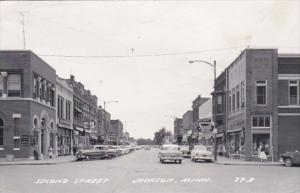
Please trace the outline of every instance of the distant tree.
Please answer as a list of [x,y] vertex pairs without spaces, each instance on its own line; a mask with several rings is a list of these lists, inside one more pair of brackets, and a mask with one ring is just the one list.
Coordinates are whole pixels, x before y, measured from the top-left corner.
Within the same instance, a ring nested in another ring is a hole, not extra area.
[[167,131],[164,127],[162,128],[156,132],[154,134],[154,144],[156,145],[160,145],[162,144],[165,137],[168,136],[172,136],[172,135],[171,131]]
[[154,142],[150,139],[139,138],[138,140],[137,138],[137,145],[152,145],[153,143]]

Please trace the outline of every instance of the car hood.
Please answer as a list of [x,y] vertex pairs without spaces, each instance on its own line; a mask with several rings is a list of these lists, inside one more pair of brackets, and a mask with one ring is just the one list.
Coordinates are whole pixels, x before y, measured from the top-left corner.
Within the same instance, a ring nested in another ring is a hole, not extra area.
[[192,153],[205,154],[212,154],[212,152],[205,150],[193,150]]

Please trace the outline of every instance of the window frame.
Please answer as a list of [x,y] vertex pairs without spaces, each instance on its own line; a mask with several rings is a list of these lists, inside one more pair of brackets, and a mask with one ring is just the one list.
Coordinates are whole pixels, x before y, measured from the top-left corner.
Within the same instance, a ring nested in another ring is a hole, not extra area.
[[1,117],[0,120],[0,147],[4,145],[4,121]]
[[[299,93],[300,95],[299,90],[299,80],[289,80],[288,85],[288,105],[291,106],[299,106]],[[297,88],[297,97],[296,104],[291,104],[291,100],[290,89],[292,86],[296,86]],[[293,82],[293,81],[297,83],[296,84],[294,83],[290,83],[292,82]]]
[[[260,128],[270,129],[272,126],[272,120],[271,116],[261,116],[253,115],[255,116],[251,116],[251,128],[258,128],[262,129]],[[260,126],[259,121],[260,118],[263,118],[263,126]],[[269,118],[269,126],[266,126],[266,118]],[[257,126],[254,126],[253,123],[255,117],[257,124]]]
[[[22,74],[20,73],[9,73],[7,77],[6,83],[7,97],[22,97]],[[9,88],[9,84],[10,80],[9,80],[11,76],[12,76],[15,75],[19,76],[19,83],[20,89],[18,90],[10,90]],[[18,96],[15,96],[16,92],[19,92]],[[13,93],[10,92],[14,91],[13,92]],[[10,95],[13,94],[13,96]]]
[[[256,106],[267,106],[267,96],[268,98],[267,85],[268,85],[267,80],[256,80],[255,83],[255,102]],[[264,86],[265,88],[265,104],[258,104],[258,97],[257,88],[260,86]],[[257,83],[259,82],[265,82],[263,83]]]

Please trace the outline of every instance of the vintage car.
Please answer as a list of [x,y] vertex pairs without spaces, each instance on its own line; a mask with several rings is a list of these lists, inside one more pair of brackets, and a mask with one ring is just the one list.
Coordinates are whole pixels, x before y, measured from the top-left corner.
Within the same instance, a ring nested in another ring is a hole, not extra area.
[[144,149],[147,150],[151,150],[151,146],[150,145],[146,145]]
[[283,154],[280,155],[280,159],[281,157],[280,161],[283,162],[286,167],[290,167],[294,165],[300,164],[300,152],[296,151],[292,152],[287,152]]
[[180,151],[181,151],[184,158],[190,158],[191,156],[191,151],[189,146],[182,146],[180,147]]
[[178,145],[168,144],[166,145],[162,145],[160,148],[160,150],[158,156],[161,163],[164,163],[166,161],[170,161],[181,164],[183,159],[182,154]]
[[97,146],[93,146],[93,147],[87,149],[79,150],[76,154],[77,161],[78,160],[82,160],[99,159],[103,159],[107,157],[107,156],[106,152],[108,151],[100,148],[97,148]]
[[98,148],[96,149],[104,150],[106,154],[106,157],[104,157],[110,159],[118,156],[117,151],[115,149],[108,146],[100,145],[95,145],[94,147]]
[[202,160],[211,162],[213,159],[213,152],[209,150],[206,146],[202,145],[196,145],[191,152],[191,160],[194,161]]

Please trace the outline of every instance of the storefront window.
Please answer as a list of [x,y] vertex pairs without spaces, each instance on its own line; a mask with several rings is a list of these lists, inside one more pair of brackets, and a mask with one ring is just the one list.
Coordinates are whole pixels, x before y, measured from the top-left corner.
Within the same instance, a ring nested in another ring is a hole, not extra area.
[[269,155],[270,153],[270,135],[268,134],[253,134],[252,143],[253,147],[252,152],[253,150],[253,155],[258,155],[259,149],[260,145],[261,147],[261,151],[265,151],[266,155]]
[[232,133],[229,137],[230,146],[229,149],[229,153],[232,154],[239,154],[240,152],[240,134],[238,133]]

